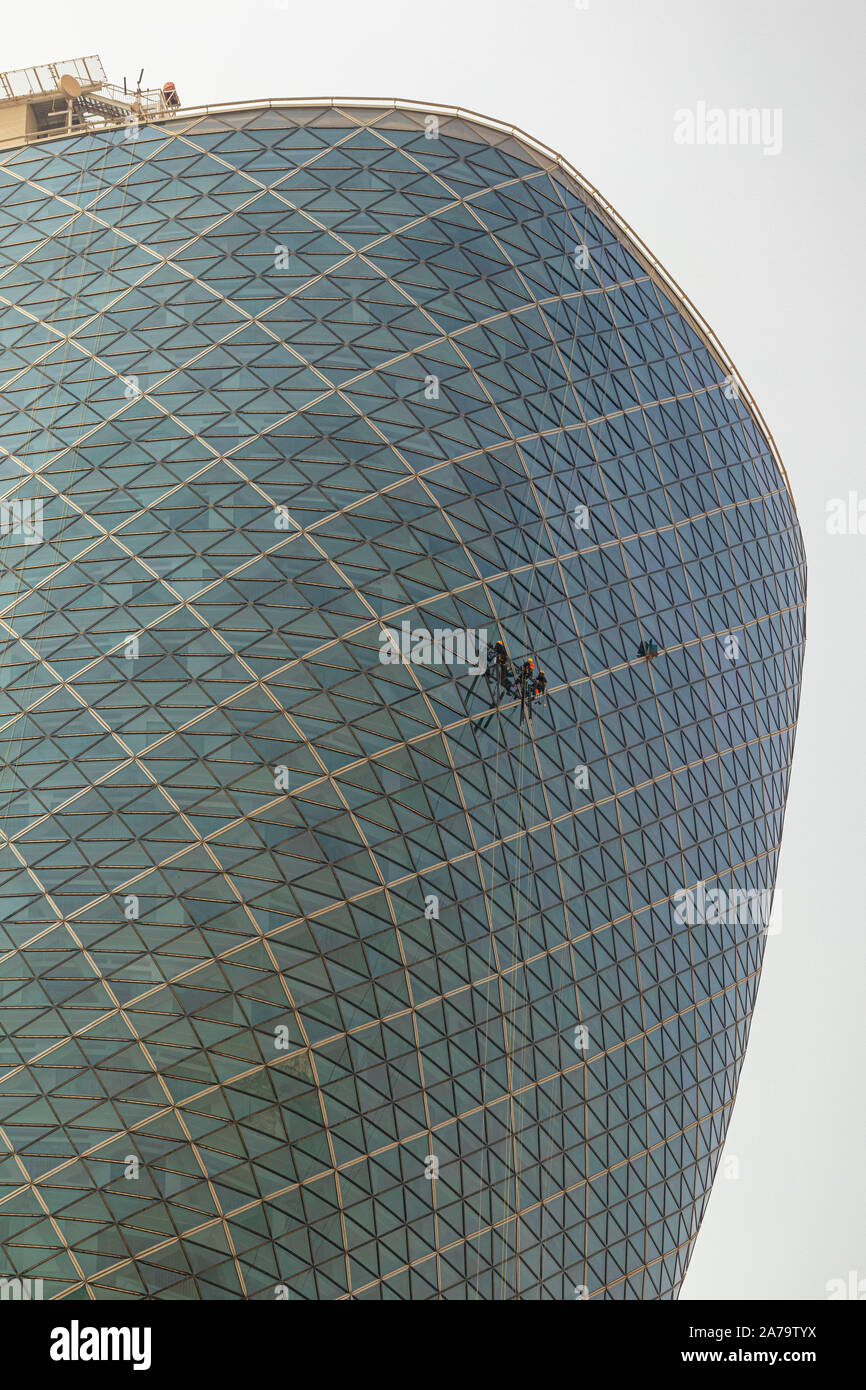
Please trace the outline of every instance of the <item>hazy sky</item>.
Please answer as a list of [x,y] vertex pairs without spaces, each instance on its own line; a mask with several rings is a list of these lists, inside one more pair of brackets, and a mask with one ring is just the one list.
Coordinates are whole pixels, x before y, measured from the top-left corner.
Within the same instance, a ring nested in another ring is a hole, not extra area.
[[[43,0],[4,8],[2,64],[5,69],[99,52],[113,82],[145,70],[145,86],[174,80],[184,105],[295,96],[401,97],[464,106],[521,127],[565,155],[627,219],[711,323],[758,402],[779,446],[797,501],[810,567],[805,685],[782,859],[783,931],[770,940],[747,1058],[725,1154],[740,1162],[737,1180],[718,1176],[683,1297],[824,1298],[828,1279],[866,1275],[863,1211],[864,911],[860,876],[866,864],[863,715],[866,638],[862,619],[866,534],[829,535],[826,504],[855,490],[866,503],[862,410],[864,371],[863,5],[860,0],[537,0],[153,0],[144,5]],[[675,111],[699,112],[699,102],[710,108],[762,107],[773,124],[775,155],[756,144],[677,144]]]

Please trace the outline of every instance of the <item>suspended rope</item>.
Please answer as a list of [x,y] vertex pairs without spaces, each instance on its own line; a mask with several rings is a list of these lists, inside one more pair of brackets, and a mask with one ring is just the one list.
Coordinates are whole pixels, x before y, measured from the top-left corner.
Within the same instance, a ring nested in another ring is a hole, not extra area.
[[[586,624],[586,612],[589,600],[589,585],[586,575],[586,569],[581,550],[576,547],[576,553],[580,555],[582,572],[580,618],[575,628],[583,659],[584,677],[577,682],[576,745],[579,746],[584,685],[589,678],[589,670],[583,640]],[[603,379],[606,388],[612,373],[613,331],[609,338]],[[583,1101],[584,1120],[583,1124],[584,1142],[584,1177],[587,1169],[585,1068],[584,1066]],[[575,1004],[578,1028],[582,1028],[582,1018],[579,986],[575,980]],[[539,1222],[539,1245],[543,1244],[544,1219],[548,1205],[542,1201]],[[573,454],[570,479],[573,487],[577,468],[577,450]],[[551,825],[551,835],[554,855],[558,864],[555,845],[555,829]],[[548,1138],[548,1157],[552,1155],[554,1148],[554,1139]],[[552,1097],[549,1102],[549,1118],[553,1116],[554,1102]],[[599,294],[606,298],[604,287],[599,284]],[[567,918],[567,910],[563,896],[563,913]],[[593,448],[593,457],[598,468],[598,462]],[[587,426],[587,438],[591,441],[591,435]],[[573,610],[569,599],[569,608]]]
[[[566,404],[573,381],[573,365],[581,305],[585,293],[582,279],[571,339],[568,367],[565,372],[563,394],[561,403],[553,462],[550,467],[544,510],[539,513],[540,522],[544,523],[549,513],[550,499],[556,475],[556,467],[560,446],[564,436],[563,424]],[[522,847],[527,831],[525,820],[519,837],[514,882],[515,921],[512,935],[513,945],[512,952],[514,961],[518,960],[517,949],[520,943],[520,907]],[[523,758],[525,739],[524,716],[533,748],[535,744],[531,723],[530,707],[526,705],[526,692],[524,687],[521,691],[521,735],[519,751],[519,780],[518,803],[523,819],[522,791],[525,768]],[[519,1189],[516,1149],[516,1134],[512,1128],[511,1140],[514,1168],[515,1263],[516,1267],[515,1291],[519,1293],[519,1216],[517,1196]],[[542,528],[540,524],[536,541],[536,548],[530,572],[530,578],[526,601],[523,611],[524,647],[529,648],[529,624],[528,619],[541,542]],[[614,337],[618,335],[615,324],[611,318],[612,329],[609,336],[607,357],[604,374],[605,384],[610,380]],[[517,1007],[526,1012],[531,1007],[528,1001],[519,1006],[515,989],[511,1016],[508,1022],[513,1034],[516,1030]],[[585,625],[585,615],[588,598],[588,585],[585,580],[582,589],[582,620]],[[539,1129],[543,1128],[542,1118],[543,1110],[536,1087]],[[516,1123],[514,1115],[514,1098],[511,1094],[509,1116],[512,1127]],[[507,1254],[503,1237],[503,1271],[502,1275],[503,1291],[505,1281],[504,1272]],[[536,441],[533,455],[533,466],[537,461],[540,438]],[[577,453],[572,461],[571,475],[573,480],[577,466]],[[575,985],[578,1020],[580,1013],[579,996]],[[552,1098],[548,1101],[549,1113],[552,1114],[554,1104]],[[542,1227],[545,1207],[542,1202],[540,1223]],[[552,372],[553,349],[552,349],[548,383]],[[541,1164],[541,1148],[543,1141],[539,1139],[539,1164]],[[599,283],[599,293],[606,298],[603,286]],[[556,340],[555,333],[558,323],[558,312],[554,330],[554,349]],[[578,708],[578,732],[580,725],[580,702]],[[582,645],[579,627],[576,636]],[[543,794],[543,782],[539,780],[540,784]],[[551,826],[551,837],[555,833]],[[542,771],[539,766],[539,779]]]
[[[514,1089],[512,1073],[516,1058],[509,1055],[509,1036],[514,1036],[517,1013],[517,990],[514,986],[511,1002],[502,1020],[507,1070],[509,1074],[506,1153],[510,1156],[512,1173],[510,1178],[507,1169],[503,1182],[502,1263],[500,1273],[500,1287],[504,1290],[506,1279],[508,1218],[510,1214],[508,1198],[513,1181],[515,1293],[519,1295],[519,1178],[516,1148],[516,1124]],[[520,731],[516,803],[519,821],[512,893],[514,915],[511,936],[511,968],[508,975],[515,979],[521,928],[520,902],[523,841],[526,837],[527,828],[523,812],[524,752],[527,726],[532,740],[531,717],[527,704],[526,673],[521,671],[520,696]],[[528,616],[541,541],[542,526],[545,521],[555,475],[555,468],[567,400],[571,384],[581,298],[584,292],[580,290],[574,319],[568,367],[564,373],[564,388],[559,414],[557,442],[549,479],[545,510],[539,512],[539,525],[523,617],[523,646],[527,650],[529,630]],[[553,330],[545,393],[550,400],[554,361],[558,353],[556,342],[557,319]],[[533,467],[537,461],[541,438],[540,431],[535,442],[532,461]],[[559,303],[563,302],[562,288],[565,271],[561,266],[559,274]],[[527,469],[527,482],[534,491],[531,473]]]
[[[81,297],[90,249],[97,237],[105,235],[105,228],[89,218],[83,207],[68,223],[69,236],[62,268],[54,278],[54,296],[46,322],[50,322],[62,299],[65,306],[71,304],[73,312],[72,337],[79,328],[76,311]],[[37,681],[43,678],[43,661],[38,655],[31,657],[28,678],[21,690],[19,712],[14,718],[15,732],[10,740],[6,767],[18,769],[25,739],[29,737],[28,728],[34,717],[30,712]],[[42,599],[35,632],[28,633],[28,642],[38,654],[44,632],[52,620],[51,596],[63,569],[62,552],[55,555],[53,542],[46,581],[37,587]],[[69,362],[64,358],[54,390],[47,422],[40,430],[45,436],[48,454]],[[68,482],[50,496],[61,503],[57,518],[57,531],[61,534],[66,518],[72,510],[67,495]],[[104,187],[106,166],[113,147],[109,141],[103,141],[95,173],[96,187]],[[98,341],[89,360],[81,398],[84,404],[89,399],[96,368]],[[71,241],[82,217],[90,222],[82,251],[75,252]],[[27,435],[20,457],[22,464],[27,465],[36,418],[35,411],[30,410]],[[82,158],[73,201],[78,205],[86,176],[92,173],[87,158]],[[32,581],[24,586],[25,562],[17,571],[16,605],[23,587],[29,592],[37,592]],[[65,288],[65,273],[72,260],[77,255],[78,266],[71,294]],[[110,282],[118,250],[119,237],[110,249],[107,268],[104,272]],[[18,791],[13,783],[8,789],[3,822],[9,821],[9,801]],[[122,220],[126,194],[125,178],[117,221]],[[41,475],[41,463],[28,475],[35,483]],[[77,444],[68,446],[67,453],[74,458]],[[14,626],[16,610],[12,607],[10,626]],[[72,476],[71,465],[67,477]]]
[[[19,712],[13,719],[6,767],[18,767],[30,717],[28,713],[37,683],[42,677],[42,665],[37,657],[31,657],[27,678],[18,688]],[[62,367],[51,398],[47,422],[41,426],[37,424],[36,402],[27,410],[28,424],[24,442],[18,453],[20,463],[27,470],[34,430],[43,433],[49,447],[64,381]],[[65,292],[65,272],[74,255],[71,243],[72,231],[81,214],[71,213],[68,226],[70,231],[62,267],[52,279],[53,298],[46,316],[43,310],[43,321],[50,324],[62,299],[69,303],[70,296]],[[44,628],[49,621],[51,592],[61,568],[60,564],[54,565],[53,558],[48,561],[48,576],[44,583],[35,582],[44,598],[36,631],[30,633],[28,639],[38,652]],[[14,624],[19,601],[23,592],[36,592],[33,580],[27,581],[27,557],[30,552],[26,547],[20,564],[15,567],[16,587],[14,598],[7,607],[10,611],[10,627]],[[81,256],[77,278],[71,297],[72,306],[77,305],[82,286],[84,260]],[[73,199],[77,207],[87,170],[86,161],[82,160]],[[24,472],[21,480],[34,487],[40,474],[38,465],[30,472]],[[19,640],[6,632],[7,647]],[[8,799],[2,822],[7,823],[9,804]],[[103,167],[108,151],[104,147],[102,153]],[[8,797],[12,797],[15,788],[9,787]],[[36,523],[41,529],[42,517]]]

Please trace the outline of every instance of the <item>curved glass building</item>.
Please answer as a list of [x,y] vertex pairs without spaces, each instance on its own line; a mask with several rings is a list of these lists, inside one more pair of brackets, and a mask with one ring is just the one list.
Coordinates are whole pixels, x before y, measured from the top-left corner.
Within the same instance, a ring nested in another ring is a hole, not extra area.
[[792,756],[804,635],[805,557],[790,491],[759,413],[702,320],[619,217],[564,161],[520,133],[444,108],[287,102],[98,121],[67,86],[67,126],[7,135],[0,165],[0,1274],[57,1299],[666,1299],[677,1295],[702,1218],[734,1101],[761,967]]

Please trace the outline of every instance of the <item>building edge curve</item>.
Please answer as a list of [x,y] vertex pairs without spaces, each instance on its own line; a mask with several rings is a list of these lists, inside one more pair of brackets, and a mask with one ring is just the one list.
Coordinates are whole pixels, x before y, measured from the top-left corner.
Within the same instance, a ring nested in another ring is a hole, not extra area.
[[[761,410],[729,353],[689,296],[625,218],[565,156],[519,127],[467,108],[406,98],[312,97],[265,98],[186,107],[142,121],[148,127],[163,126],[176,127],[189,121],[236,112],[283,110],[333,109],[349,117],[353,110],[395,111],[415,115],[443,116],[467,122],[482,132],[491,132],[511,138],[538,161],[540,169],[555,169],[575,183],[581,194],[589,197],[612,231],[625,238],[628,249],[642,265],[651,279],[668,295],[724,371],[735,379],[738,391],[765,440],[785,487],[796,517],[797,503],[778,446]],[[8,156],[29,146],[43,147],[61,140],[81,140],[88,135],[61,133],[31,138],[0,152],[0,170],[4,167]],[[108,122],[92,134],[124,128],[122,122]]]

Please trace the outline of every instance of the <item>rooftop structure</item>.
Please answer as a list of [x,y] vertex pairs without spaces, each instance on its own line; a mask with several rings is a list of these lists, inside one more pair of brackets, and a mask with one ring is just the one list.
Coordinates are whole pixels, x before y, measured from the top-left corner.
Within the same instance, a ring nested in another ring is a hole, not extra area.
[[82,57],[0,73],[0,148],[53,135],[168,114],[178,104],[174,84],[166,83],[163,88],[141,89],[141,76],[134,88],[109,84],[101,59],[96,55]]

